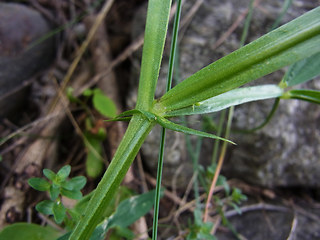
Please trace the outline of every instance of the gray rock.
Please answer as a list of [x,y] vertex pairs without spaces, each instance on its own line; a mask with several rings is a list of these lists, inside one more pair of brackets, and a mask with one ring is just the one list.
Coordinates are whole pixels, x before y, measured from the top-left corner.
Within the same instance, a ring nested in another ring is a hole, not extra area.
[[[302,212],[298,207],[295,212],[283,205],[257,204],[253,204],[250,206],[245,207],[242,209],[251,209],[251,211],[246,211],[239,215],[234,215],[228,219],[238,234],[239,234],[247,239],[253,239],[262,240],[266,239],[279,240],[287,239],[308,240],[316,240],[320,238],[319,222],[318,218],[319,212],[318,210],[309,206],[305,205]],[[220,240],[236,240],[235,236],[230,231],[228,232],[218,231],[215,236]],[[263,207],[265,208],[260,208],[259,206]]]
[[[247,135],[241,134],[232,134],[231,139],[239,145],[228,149],[228,156],[223,169],[225,174],[230,177],[237,177],[254,184],[271,187],[282,186],[299,186],[316,187],[320,186],[318,175],[320,171],[320,164],[319,160],[320,152],[320,131],[319,127],[320,113],[319,106],[293,100],[291,101],[282,101],[276,115],[267,127],[256,133]],[[180,44],[180,68],[181,78],[184,79],[212,62],[224,56],[238,48],[243,28],[243,23],[218,47],[214,46],[218,40],[245,10],[248,6],[249,1],[241,0],[229,0],[225,1],[211,0],[205,0],[198,12],[191,22]],[[280,13],[283,1],[269,0],[260,2],[259,7],[255,8],[247,42],[251,42],[266,33],[270,28]],[[236,108],[234,122],[235,128],[250,128],[259,124],[268,113],[274,101],[264,101],[247,104]],[[170,150],[181,153],[172,154],[167,152],[164,172],[171,172],[186,164],[186,169],[190,169],[192,165],[190,159],[182,153],[187,151],[182,141],[177,144],[178,148]],[[320,1],[295,1],[281,23],[287,22],[318,6]],[[159,134],[152,136],[152,132],[142,150],[146,158],[146,164],[154,173],[157,160],[157,144],[152,144]],[[252,83],[253,84],[279,83],[285,71],[279,71]],[[205,140],[200,160],[202,165],[211,161],[212,141]],[[164,88],[166,63],[163,63],[159,81],[160,86],[156,95],[161,97],[161,92]],[[191,179],[192,170],[182,170],[181,179]],[[311,81],[307,86],[315,89],[320,89],[319,81]],[[184,12],[192,6],[195,1],[185,1]],[[138,13],[139,19],[146,14]],[[187,182],[183,181],[181,187],[185,187]],[[139,30],[143,24],[137,23]],[[193,127],[200,127],[193,123]],[[130,99],[135,99],[133,94]],[[175,160],[180,156],[180,161]],[[171,159],[171,155],[176,157]],[[171,135],[170,139],[175,138]]]
[[8,3],[0,3],[0,117],[7,116],[10,112],[14,111],[17,106],[25,101],[25,91],[24,84],[26,80],[34,75],[38,71],[43,69],[49,65],[54,58],[55,47],[55,39],[52,37],[45,37],[50,32],[52,28],[40,13],[22,4]]
[[[235,177],[239,177],[251,183],[272,187],[278,186],[287,187],[301,186],[310,187],[320,187],[319,179],[320,165],[319,159],[320,153],[320,131],[319,127],[320,117],[320,106],[296,100],[289,101],[281,101],[280,106],[275,116],[268,125],[256,133],[248,135],[240,134],[234,134],[233,138],[239,145],[232,149],[232,157],[227,160],[224,170],[227,175]],[[254,126],[262,120],[260,115],[266,114],[261,109],[261,104],[257,103],[252,103],[237,108],[236,112],[235,125],[240,128],[246,128]],[[307,85],[312,89],[316,89],[320,90],[315,80]],[[263,109],[268,109],[266,105]]]

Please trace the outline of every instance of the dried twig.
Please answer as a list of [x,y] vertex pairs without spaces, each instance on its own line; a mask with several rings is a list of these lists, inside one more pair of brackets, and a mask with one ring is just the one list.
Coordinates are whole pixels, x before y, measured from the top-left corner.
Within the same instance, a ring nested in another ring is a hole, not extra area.
[[291,226],[290,233],[287,239],[288,240],[294,240],[296,237],[296,231],[298,224],[298,218],[296,214],[294,214],[294,216]]

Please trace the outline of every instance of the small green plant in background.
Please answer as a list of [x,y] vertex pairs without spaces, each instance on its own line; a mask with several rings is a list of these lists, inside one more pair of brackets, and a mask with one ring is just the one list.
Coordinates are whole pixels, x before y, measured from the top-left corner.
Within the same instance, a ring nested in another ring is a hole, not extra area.
[[[67,240],[76,223],[80,220],[94,192],[92,192],[85,196],[82,195],[81,190],[86,185],[86,178],[82,176],[78,176],[68,179],[71,169],[70,165],[66,165],[56,173],[48,169],[44,169],[43,172],[47,179],[39,178],[30,178],[28,182],[31,187],[38,191],[46,191],[51,200],[44,200],[35,205],[38,212],[48,216],[53,216],[53,220],[62,228],[58,230],[48,226],[42,226],[34,224],[24,223],[16,223],[4,228],[0,233],[0,239],[20,240],[22,235],[24,239],[31,240]],[[104,240],[106,235],[111,229],[110,239],[132,239],[136,236],[128,227],[142,216],[149,212],[153,205],[154,201],[154,191],[150,191],[143,194],[137,195],[131,190],[123,186],[118,189],[118,193],[111,201],[107,208],[103,211],[100,224],[98,225],[90,239],[93,240]],[[77,200],[73,207],[66,207],[63,203],[64,198],[74,199]]]
[[190,222],[189,227],[189,232],[186,238],[188,240],[208,239],[209,240],[217,240],[217,238],[211,234],[211,230],[213,226],[213,223],[211,222],[203,222],[202,217],[202,212],[198,209],[197,208],[194,212],[194,216],[195,222],[191,224]]
[[101,156],[103,152],[102,142],[107,138],[107,133],[105,128],[99,125],[97,130],[95,126],[96,122],[94,115],[91,111],[89,107],[89,103],[90,101],[94,109],[104,117],[109,118],[115,118],[117,110],[115,103],[98,88],[92,89],[88,89],[83,92],[82,97],[78,98],[73,95],[73,88],[67,88],[67,95],[70,101],[77,104],[84,109],[87,114],[85,121],[85,129],[83,133],[83,138],[87,153],[86,162],[86,172],[88,176],[92,178],[96,178],[101,175],[104,168],[104,164],[103,159]]
[[[36,206],[37,211],[46,215],[53,215],[56,223],[60,224],[63,222],[67,225],[67,229],[72,229],[74,225],[80,218],[81,214],[71,209],[65,207],[62,201],[62,196],[72,199],[78,200],[82,199],[81,189],[85,186],[86,182],[86,178],[83,176],[77,176],[73,178],[68,179],[71,169],[69,165],[63,167],[56,173],[48,169],[44,169],[43,173],[48,180],[41,178],[31,178],[28,182],[30,186],[36,190],[41,191],[48,191],[51,200],[46,200],[39,202]],[[67,217],[70,216],[71,218]]]

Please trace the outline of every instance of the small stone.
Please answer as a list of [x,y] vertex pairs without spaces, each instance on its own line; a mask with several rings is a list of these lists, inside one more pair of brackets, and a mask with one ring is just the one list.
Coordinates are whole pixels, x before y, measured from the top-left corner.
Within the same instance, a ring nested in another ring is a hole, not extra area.
[[44,69],[53,61],[55,53],[55,38],[48,35],[52,27],[41,14],[23,4],[9,3],[0,3],[0,117],[4,117],[15,110],[20,105],[24,105],[26,97],[25,82],[37,72]]

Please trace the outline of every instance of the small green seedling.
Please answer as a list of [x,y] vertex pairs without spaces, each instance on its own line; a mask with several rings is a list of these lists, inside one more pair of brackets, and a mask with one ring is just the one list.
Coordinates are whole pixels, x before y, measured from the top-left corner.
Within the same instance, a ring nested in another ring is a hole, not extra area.
[[[41,191],[48,191],[51,200],[46,200],[42,201],[36,205],[36,210],[46,215],[53,215],[56,223],[60,224],[64,221],[69,223],[67,211],[71,217],[75,217],[75,212],[65,207],[62,201],[62,196],[72,199],[80,200],[83,196],[82,197],[81,189],[85,186],[86,182],[86,178],[82,176],[78,176],[70,179],[68,179],[71,169],[69,165],[63,167],[56,173],[48,169],[44,169],[43,173],[48,180],[41,178],[30,178],[28,182],[30,186],[36,190]],[[76,217],[73,222],[73,224],[80,218]]]
[[211,230],[213,226],[213,223],[211,222],[206,222],[206,223],[202,221],[202,214],[200,210],[198,209],[197,208],[194,212],[194,216],[195,222],[194,224],[189,224],[189,232],[186,239],[189,240],[196,240],[205,239],[212,240],[216,240],[217,238],[211,234]]
[[[47,179],[39,178],[30,178],[28,182],[35,189],[39,191],[47,191],[50,196],[50,200],[44,200],[36,205],[36,210],[46,215],[53,215],[57,224],[61,225],[65,230],[59,231],[48,226],[42,226],[34,224],[22,223],[16,223],[4,228],[0,233],[0,239],[20,240],[22,235],[25,239],[40,240],[68,240],[71,232],[66,233],[66,231],[71,231],[74,227],[75,223],[80,220],[94,192],[92,192],[83,197],[80,191],[84,186],[86,182],[85,177],[80,176],[68,179],[71,169],[69,165],[62,167],[57,174],[48,169],[44,169],[43,172]],[[136,236],[128,227],[137,220],[149,212],[153,205],[154,201],[154,190],[143,194],[133,196],[133,192],[127,188],[123,186],[119,188],[118,193],[109,204],[108,208],[104,209],[100,223],[96,228],[91,236],[90,240],[104,240],[108,231],[113,230],[110,235],[110,239],[132,239]],[[79,200],[71,210],[64,206],[61,200],[63,196]]]

